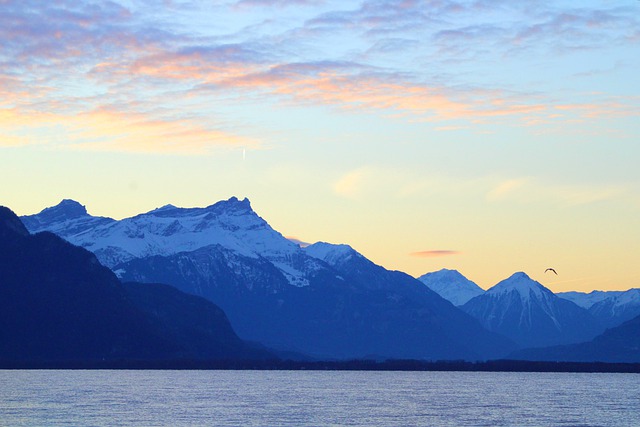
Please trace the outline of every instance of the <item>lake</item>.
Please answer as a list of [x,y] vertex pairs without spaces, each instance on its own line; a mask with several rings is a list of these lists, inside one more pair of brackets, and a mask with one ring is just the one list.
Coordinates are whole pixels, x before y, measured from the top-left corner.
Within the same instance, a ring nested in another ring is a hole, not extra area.
[[0,426],[324,426],[640,426],[640,374],[557,373],[317,371],[189,371],[131,370],[2,370],[0,374]]

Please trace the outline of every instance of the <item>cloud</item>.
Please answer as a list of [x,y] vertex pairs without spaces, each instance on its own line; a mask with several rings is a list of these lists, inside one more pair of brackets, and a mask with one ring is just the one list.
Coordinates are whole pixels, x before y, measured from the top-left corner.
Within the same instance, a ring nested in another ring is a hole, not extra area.
[[461,252],[453,250],[429,250],[423,251],[413,252],[408,255],[415,257],[427,258],[436,257],[448,256],[461,254]]
[[402,113],[425,120],[436,121],[461,119],[471,121],[503,116],[521,116],[528,119],[546,111],[548,107],[539,103],[505,94],[501,94],[497,91],[477,90],[472,89],[458,90],[439,85],[431,86],[402,80],[398,75],[385,73],[359,64],[351,63],[319,62],[287,64],[274,66],[264,71],[244,75],[218,82],[220,86],[233,88],[260,89],[275,95],[290,97],[302,103],[316,103],[334,105],[344,109],[367,110]]
[[[520,118],[522,125],[547,123],[565,113],[584,118],[603,117],[616,117],[637,114],[636,102],[610,101],[600,103],[555,105],[536,97],[493,89],[467,88],[451,88],[440,84],[432,85],[405,80],[399,75],[354,62],[334,61],[270,64],[269,58],[246,46],[230,45],[159,54],[139,59],[129,67],[118,73],[182,81],[190,81],[208,90],[212,88],[253,92],[260,91],[267,95],[290,99],[302,104],[332,105],[345,110],[366,110],[405,115],[419,120],[436,121],[463,120],[476,123],[510,117]],[[114,74],[114,69],[106,69],[110,73]]]
[[147,153],[182,154],[189,155],[210,153],[213,149],[228,147],[255,147],[259,145],[258,141],[236,135],[217,129],[203,126],[187,119],[160,119],[154,116],[105,108],[101,108],[71,116],[52,113],[24,112],[14,109],[0,109],[0,125],[5,129],[10,129],[15,136],[26,128],[33,128],[35,122],[43,131],[30,138],[13,136],[2,142],[2,145],[44,144],[56,148],[68,148],[76,150],[90,150]]
[[613,185],[606,186],[602,185],[600,186],[585,187],[581,186],[560,186],[553,188],[549,191],[550,196],[570,206],[583,205],[608,200],[616,199],[624,196],[628,193],[625,187]]
[[507,179],[494,184],[486,194],[487,201],[509,200],[521,203],[537,203],[546,202],[556,203],[567,206],[579,206],[603,201],[623,198],[628,195],[628,191],[623,185],[574,185],[545,182],[539,179],[527,177]]
[[577,113],[581,117],[587,119],[609,118],[616,117],[629,117],[640,116],[640,110],[637,105],[640,99],[629,97],[619,97],[602,100],[604,101],[600,103],[589,103],[559,104],[553,107],[560,112],[568,112]]
[[[513,49],[529,52],[536,50],[553,51],[556,36],[563,47],[597,48],[634,44],[639,20],[624,7],[560,9],[543,4],[520,4],[516,2],[396,0],[340,2],[316,0],[233,0],[204,8],[196,3],[184,3],[177,15],[167,2],[144,3],[128,2],[126,7],[116,2],[62,0],[53,2],[4,0],[0,17],[0,106],[20,116],[3,130],[5,144],[22,145],[42,136],[41,126],[57,126],[72,132],[71,143],[80,143],[78,137],[88,137],[93,147],[141,150],[203,152],[214,146],[254,143],[214,121],[230,103],[277,102],[302,106],[327,105],[340,110],[372,112],[399,120],[443,122],[442,131],[489,122],[538,126],[561,122],[638,116],[638,99],[606,97],[598,94],[581,97],[580,102],[561,95],[510,89],[505,83],[470,79],[450,66],[449,60],[482,61],[494,68],[496,58],[510,59]],[[311,6],[275,17],[257,13],[239,13],[238,8],[288,7]],[[100,125],[100,116],[108,113],[123,127],[118,130]],[[213,9],[220,25],[202,25],[199,21],[207,21]],[[74,117],[87,117],[92,124],[80,124]],[[279,23],[261,27],[266,21]],[[105,136],[99,141],[98,130]]]
[[361,195],[365,188],[365,185],[371,176],[371,172],[370,168],[364,167],[349,172],[338,179],[333,185],[334,192],[342,197],[353,198]]
[[108,110],[98,110],[81,115],[74,126],[78,134],[75,138],[87,141],[76,146],[87,149],[184,154],[207,154],[213,147],[257,146],[256,141],[234,135],[215,129],[207,128],[198,123],[185,119],[176,119],[162,120],[141,114],[134,114]]
[[519,178],[515,179],[511,179],[501,182],[496,186],[489,191],[487,195],[487,199],[491,201],[499,200],[504,198],[513,193],[524,186],[529,180],[528,178]]

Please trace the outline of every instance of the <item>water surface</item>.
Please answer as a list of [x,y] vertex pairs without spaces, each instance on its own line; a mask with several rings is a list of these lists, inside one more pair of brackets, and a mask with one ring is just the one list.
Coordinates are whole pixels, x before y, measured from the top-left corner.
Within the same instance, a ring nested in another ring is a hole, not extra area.
[[0,371],[0,425],[6,426],[367,426],[640,426],[640,374],[436,372],[306,371],[158,371],[56,370],[14,371]]

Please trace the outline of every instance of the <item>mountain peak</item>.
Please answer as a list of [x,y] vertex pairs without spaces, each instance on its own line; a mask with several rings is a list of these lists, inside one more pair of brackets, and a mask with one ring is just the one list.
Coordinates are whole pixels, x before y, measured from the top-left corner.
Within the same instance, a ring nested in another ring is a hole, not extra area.
[[176,206],[171,204],[166,204],[150,212],[159,212],[171,210],[176,209]]
[[484,293],[483,289],[456,270],[444,269],[424,274],[417,279],[437,293],[457,306],[463,305],[472,298]]
[[533,295],[537,297],[540,297],[544,295],[554,295],[551,291],[538,282],[532,279],[525,272],[516,272],[508,278],[500,282],[488,290],[486,294],[493,295],[499,295],[514,292],[514,291],[518,293],[522,299],[527,300]]
[[245,197],[241,200],[234,196],[225,201],[222,201],[222,203],[226,203],[228,205],[241,207],[246,208],[251,208],[251,205],[249,199]]
[[13,235],[17,235],[26,236],[30,234],[22,222],[16,214],[8,208],[0,205],[0,237],[5,238]]
[[320,259],[332,265],[339,261],[345,261],[349,259],[354,255],[360,255],[351,246],[344,244],[332,244],[324,242],[318,242],[304,248],[305,252],[309,255],[315,258]]
[[234,196],[233,196],[227,200],[223,200],[216,203],[207,207],[206,210],[217,211],[224,211],[247,212],[253,212],[249,199],[245,198],[241,200]]
[[63,199],[58,205],[44,209],[38,214],[44,221],[49,222],[60,221],[82,217],[88,215],[86,208],[76,201],[69,199]]
[[451,269],[443,268],[435,272],[427,273],[421,277],[429,275],[438,275],[442,277],[451,278],[463,278],[464,276],[458,271],[454,269]]

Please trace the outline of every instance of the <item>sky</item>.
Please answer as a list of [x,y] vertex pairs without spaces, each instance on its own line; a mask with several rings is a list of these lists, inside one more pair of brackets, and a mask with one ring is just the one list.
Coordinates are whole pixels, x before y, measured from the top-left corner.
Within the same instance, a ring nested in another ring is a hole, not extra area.
[[[485,289],[521,270],[554,291],[640,288],[640,5],[638,1],[371,0],[71,1],[0,0],[0,202],[20,215],[33,214],[68,197],[85,205],[91,214],[121,219],[168,204],[185,207],[206,206],[233,196],[250,199],[253,209],[283,235],[307,242],[347,243],[377,264],[416,276],[443,268],[456,269]],[[551,266],[559,275],[543,272]]]

